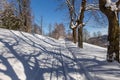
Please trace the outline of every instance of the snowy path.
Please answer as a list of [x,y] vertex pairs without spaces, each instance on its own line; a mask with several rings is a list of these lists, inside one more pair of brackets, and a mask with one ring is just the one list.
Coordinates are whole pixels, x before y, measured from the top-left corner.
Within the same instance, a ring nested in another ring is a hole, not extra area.
[[82,49],[78,49],[75,45],[68,41],[66,42],[66,46],[68,46],[68,48],[73,54],[73,55],[77,61],[77,62],[83,71],[85,76],[85,80],[120,80],[120,64],[116,62],[110,63],[106,62],[106,49],[101,47],[96,46],[85,43],[84,44],[84,48]]
[[94,80],[94,79],[88,72],[83,63],[79,62],[76,55],[75,56],[75,52],[71,50],[70,42],[65,42],[66,48],[68,48],[68,49],[71,53],[77,65],[77,67],[78,65],[81,70],[82,70],[84,79],[87,80]]
[[84,47],[83,49],[79,49],[76,45],[71,42],[63,40],[64,39],[58,40],[52,39],[52,38],[39,35],[35,34],[30,34],[22,32],[16,31],[12,31],[4,29],[0,29],[0,80],[120,80],[120,64],[116,62],[111,63],[107,63],[105,59],[106,55],[106,50],[107,49],[96,46],[85,43],[84,42]]
[[[73,55],[68,49],[65,44],[65,42],[63,39],[62,42],[61,40],[57,49],[57,47],[53,47],[53,52],[58,54],[53,54],[52,56],[53,58],[51,59],[53,59],[51,68],[50,79],[47,80],[86,80],[82,78],[84,77],[82,75],[81,77],[80,69],[81,69],[78,65],[76,61],[73,56]],[[58,68],[59,65],[61,68],[59,71],[57,70]],[[55,72],[54,69],[54,68],[56,68]],[[60,72],[61,70],[61,74]]]

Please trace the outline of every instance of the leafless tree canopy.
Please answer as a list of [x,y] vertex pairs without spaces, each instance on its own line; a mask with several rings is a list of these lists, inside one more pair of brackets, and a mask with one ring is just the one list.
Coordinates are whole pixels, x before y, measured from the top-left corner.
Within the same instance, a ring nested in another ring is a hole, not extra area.
[[66,37],[65,36],[65,26],[61,23],[62,24],[57,24],[56,22],[55,27],[51,34],[52,37],[57,39],[62,38]]

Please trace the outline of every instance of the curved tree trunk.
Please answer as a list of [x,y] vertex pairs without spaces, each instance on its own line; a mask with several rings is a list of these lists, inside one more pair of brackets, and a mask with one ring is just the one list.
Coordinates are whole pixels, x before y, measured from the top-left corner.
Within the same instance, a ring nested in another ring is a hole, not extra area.
[[[116,61],[120,62],[119,55],[119,26],[118,15],[118,11],[113,11],[109,8],[107,8],[105,7],[106,1],[107,0],[99,0],[99,6],[101,11],[107,16],[109,24],[108,27],[108,41],[109,43],[107,53],[107,60],[111,62],[113,61],[113,57]],[[115,53],[115,56],[112,55]]]

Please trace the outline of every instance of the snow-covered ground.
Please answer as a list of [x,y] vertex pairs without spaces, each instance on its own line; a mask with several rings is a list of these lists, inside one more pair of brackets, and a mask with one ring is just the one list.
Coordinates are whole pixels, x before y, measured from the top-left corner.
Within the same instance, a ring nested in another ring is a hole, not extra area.
[[69,41],[67,41],[63,39],[56,40],[49,37],[47,37],[35,34],[30,34],[22,32],[9,30],[4,29],[0,29],[0,80],[120,80],[120,64],[116,62],[114,62],[110,63],[106,62],[106,49],[104,48],[84,43],[84,47],[83,49],[79,49],[76,45]]

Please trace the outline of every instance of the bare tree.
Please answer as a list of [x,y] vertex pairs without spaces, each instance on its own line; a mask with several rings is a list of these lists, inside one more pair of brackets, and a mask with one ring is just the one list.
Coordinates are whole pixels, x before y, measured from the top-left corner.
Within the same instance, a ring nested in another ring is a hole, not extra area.
[[88,42],[86,41],[90,38],[90,34],[87,29],[84,28],[83,31],[83,41]]
[[102,35],[101,31],[98,31],[97,33],[97,37],[103,36]]
[[16,0],[18,1],[19,11],[20,16],[22,20],[23,24],[22,30],[26,32],[31,32],[32,20],[31,12],[30,5],[30,0]]
[[93,37],[97,37],[97,33],[95,32],[93,32]]
[[40,23],[41,35],[43,35],[43,17],[41,15],[40,22]]
[[35,23],[33,26],[33,32],[37,34],[42,35],[41,33],[41,29],[39,25]]
[[82,33],[84,25],[83,23],[84,15],[84,14],[86,7],[86,0],[82,0],[81,6],[81,10],[78,22],[79,26],[78,27],[78,46],[81,48],[83,48],[83,33],[82,35],[83,31]]
[[106,15],[109,23],[108,34],[108,40],[109,42],[107,54],[107,60],[111,62],[113,59],[113,55],[115,52],[115,58],[114,59],[118,61],[119,62],[120,62],[119,55],[119,26],[118,15],[120,4],[120,0],[116,1],[117,2],[113,2],[110,0],[99,0],[99,7],[102,12]]
[[63,24],[61,23],[62,24],[57,24],[56,22],[54,30],[52,32],[52,37],[58,39],[62,37],[63,39],[65,36],[65,28]]
[[68,7],[70,18],[70,28],[71,28],[73,32],[72,31],[73,41],[75,44],[77,42],[76,37],[77,37],[76,34],[77,25],[73,25],[76,24],[76,20],[75,16],[76,18],[75,11],[75,0],[66,0],[67,5]]
[[70,30],[68,30],[66,35],[66,39],[72,41],[72,34]]
[[50,24],[48,25],[49,33],[48,31],[48,36],[52,37],[52,25]]
[[86,9],[86,0],[82,0],[80,10],[76,13],[75,7],[74,3],[75,5],[75,0],[66,0],[69,11],[70,17],[70,25],[73,31],[73,36],[75,44],[76,42],[76,28],[78,28],[78,46],[81,48],[83,48],[83,33],[82,35],[83,31],[83,25],[84,27],[83,21],[84,17],[84,13]]

